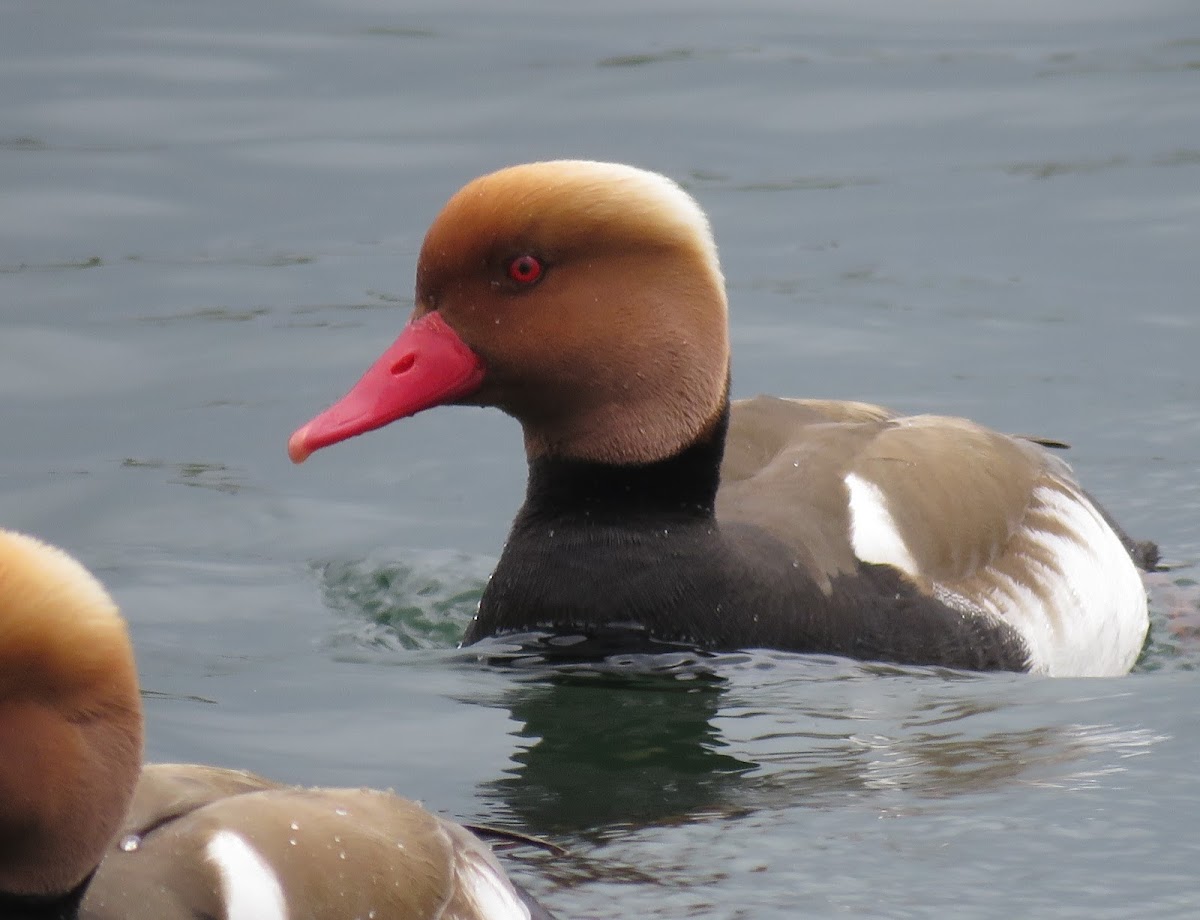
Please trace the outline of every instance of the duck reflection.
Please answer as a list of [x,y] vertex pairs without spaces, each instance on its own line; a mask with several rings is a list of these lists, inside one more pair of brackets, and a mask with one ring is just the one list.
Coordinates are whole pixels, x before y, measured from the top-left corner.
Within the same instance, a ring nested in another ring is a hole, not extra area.
[[1060,707],[1040,710],[1035,684],[786,656],[745,656],[750,667],[720,659],[697,669],[695,659],[653,673],[640,658],[636,674],[582,667],[521,675],[500,701],[522,726],[510,769],[480,790],[483,799],[501,802],[524,829],[547,835],[603,836],[611,829],[636,829],[714,817],[741,817],[764,809],[866,807],[893,814],[924,810],[936,800],[1027,785],[1080,788],[1123,769],[1122,761],[1162,739],[1139,730],[1110,724],[1063,723]]
[[675,822],[728,808],[743,775],[758,768],[752,760],[732,754],[714,723],[725,692],[725,680],[697,666],[695,654],[613,657],[601,664],[556,668],[514,685],[501,702],[522,726],[512,768],[484,788],[483,796],[503,801],[522,825],[549,834],[600,832],[611,827],[640,827]]

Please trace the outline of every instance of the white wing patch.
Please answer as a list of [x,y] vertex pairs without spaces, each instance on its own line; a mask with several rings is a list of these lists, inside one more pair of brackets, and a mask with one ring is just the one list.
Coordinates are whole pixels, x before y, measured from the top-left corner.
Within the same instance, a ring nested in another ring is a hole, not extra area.
[[1021,633],[1031,653],[1031,670],[1054,676],[1104,676],[1125,674],[1133,666],[1142,647],[1148,623],[1146,589],[1122,542],[1086,497],[1069,488],[1041,485],[1034,490],[1033,507],[1056,521],[1064,533],[1029,528],[1024,535],[1036,550],[1025,557],[1027,575],[1020,579],[994,572],[995,588],[975,600],[987,612],[1007,620]]
[[487,920],[530,920],[530,912],[517,895],[505,877],[495,868],[482,860],[469,857],[457,861],[456,870],[459,884],[474,908],[472,916]]
[[863,562],[890,565],[913,577],[918,576],[917,566],[888,509],[885,497],[877,485],[854,473],[849,473],[843,479],[848,491],[851,545],[855,554]]
[[206,848],[206,856],[219,870],[226,920],[288,920],[286,901],[278,878],[263,856],[238,834],[228,830],[220,830],[212,837]]
[[[1035,487],[1023,531],[1014,536],[1012,547],[1024,543],[1022,550],[1010,549],[1003,560],[961,582],[931,585],[934,597],[967,615],[994,617],[1010,624],[1022,637],[1030,653],[1030,671],[1055,676],[1107,676],[1128,673],[1141,650],[1148,625],[1146,590],[1125,546],[1089,500],[1069,482],[1053,481]],[[843,478],[848,492],[851,544],[856,556],[864,562],[890,565],[912,577],[919,577],[917,566],[889,510],[881,488],[853,472]]]

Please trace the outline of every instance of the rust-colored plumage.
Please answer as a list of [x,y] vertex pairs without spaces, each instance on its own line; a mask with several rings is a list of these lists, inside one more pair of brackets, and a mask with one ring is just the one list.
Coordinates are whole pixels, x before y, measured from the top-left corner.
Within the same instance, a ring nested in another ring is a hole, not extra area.
[[[621,622],[657,639],[724,649],[759,644],[906,662],[1030,670],[1053,674],[1119,674],[1133,666],[1148,627],[1146,597],[1123,534],[1081,488],[1066,464],[1029,439],[1009,437],[960,418],[904,416],[864,403],[763,398],[731,403],[726,294],[709,225],[694,200],[663,176],[616,164],[567,161],[515,166],[472,181],[451,198],[430,229],[418,261],[415,321],[349,396],[293,434],[288,450],[297,463],[321,447],[444,402],[495,405],[522,424],[530,472],[526,499],[465,641],[529,630],[581,633]],[[462,363],[443,392],[407,370],[438,359],[416,346],[435,321],[442,351]],[[533,258],[542,272],[511,275],[512,260]]]
[[86,569],[64,552],[23,534],[0,530],[0,917],[66,920],[195,920],[196,916],[289,920],[369,916],[415,920],[536,920],[550,916],[509,881],[487,846],[463,828],[393,794],[365,789],[307,789],[283,785],[240,771],[197,765],[141,765],[142,718],[134,660],[124,621],[108,593]]

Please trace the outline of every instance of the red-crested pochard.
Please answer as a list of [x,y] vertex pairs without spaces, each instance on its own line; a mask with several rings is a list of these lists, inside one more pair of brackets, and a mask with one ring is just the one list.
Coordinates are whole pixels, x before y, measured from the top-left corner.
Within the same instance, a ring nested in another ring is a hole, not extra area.
[[487,846],[464,829],[390,793],[361,789],[312,789],[284,786],[241,771],[194,765],[142,765],[142,715],[135,662],[124,622],[108,593],[86,569],[66,553],[26,535],[0,530],[0,916],[7,920],[337,920],[348,918],[391,920],[527,920],[550,916],[509,881]]
[[1129,542],[1080,487],[1068,466],[1041,446],[958,418],[901,415],[863,403],[762,397],[730,404],[726,292],[707,216],[686,192],[662,175],[619,164],[558,160],[507,168],[472,181],[451,198],[427,233],[417,266],[415,310],[401,335],[345,397],[292,434],[288,453],[297,464],[321,448],[440,404],[496,405],[522,424],[529,471],[527,495],[464,642],[517,631],[587,632],[612,627],[711,649],[766,647],[905,663],[1074,675],[1121,675],[1134,665],[1148,629],[1147,600]]

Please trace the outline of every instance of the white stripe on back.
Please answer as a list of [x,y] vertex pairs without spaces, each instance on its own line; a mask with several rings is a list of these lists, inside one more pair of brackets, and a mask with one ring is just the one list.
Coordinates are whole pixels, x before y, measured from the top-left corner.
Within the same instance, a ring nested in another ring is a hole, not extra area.
[[913,577],[917,576],[917,566],[887,507],[885,496],[876,484],[854,473],[850,473],[843,478],[848,492],[851,543],[855,555],[864,562],[890,565]]
[[530,912],[516,894],[508,881],[497,869],[478,857],[468,853],[460,855],[456,869],[458,882],[477,913],[473,915],[490,920],[530,920]]
[[266,860],[243,838],[233,831],[222,830],[214,834],[206,848],[206,856],[218,869],[227,920],[289,920],[286,902],[279,880]]

